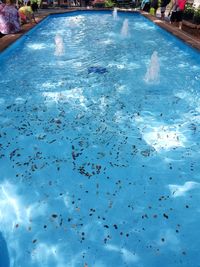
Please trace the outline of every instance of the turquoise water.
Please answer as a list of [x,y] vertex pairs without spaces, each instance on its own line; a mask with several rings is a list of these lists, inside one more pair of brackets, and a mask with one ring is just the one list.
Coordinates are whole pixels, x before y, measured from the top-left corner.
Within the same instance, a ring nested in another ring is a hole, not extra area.
[[[75,12],[65,15],[51,16],[0,55],[0,165],[1,169],[0,182],[0,267],[118,267],[125,266],[148,267],[200,267],[200,230],[199,226],[200,216],[199,200],[200,176],[200,130],[200,54],[183,43],[162,30],[138,14],[118,13],[118,19],[114,20],[110,12]],[[144,76],[151,65],[151,55],[157,51],[157,79],[149,83]],[[121,34],[122,24],[128,18],[128,30],[125,35]]]

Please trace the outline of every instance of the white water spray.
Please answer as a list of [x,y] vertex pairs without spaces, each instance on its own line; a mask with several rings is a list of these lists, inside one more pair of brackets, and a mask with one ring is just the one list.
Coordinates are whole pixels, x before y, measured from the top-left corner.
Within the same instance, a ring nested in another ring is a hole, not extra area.
[[146,73],[144,79],[145,82],[148,83],[159,83],[160,73],[160,66],[158,57],[158,53],[155,51],[154,51],[151,57],[151,60]]
[[57,56],[61,56],[64,55],[64,46],[63,39],[61,35],[57,34],[55,37],[55,53],[53,53]]
[[128,27],[129,29],[128,23],[128,19],[125,19],[123,22],[122,29],[121,30],[121,34],[123,37],[127,37],[128,35]]
[[118,16],[117,12],[117,8],[115,7],[112,14],[113,15],[113,19],[116,20],[117,20]]

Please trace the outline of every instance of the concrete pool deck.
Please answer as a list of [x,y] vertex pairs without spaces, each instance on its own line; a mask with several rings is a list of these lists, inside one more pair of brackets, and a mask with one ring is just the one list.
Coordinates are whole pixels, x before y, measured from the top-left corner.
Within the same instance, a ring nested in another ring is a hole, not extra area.
[[[200,39],[192,35],[191,35],[183,30],[178,29],[176,26],[172,25],[167,21],[162,20],[157,17],[153,16],[148,13],[141,11],[137,11],[129,9],[119,9],[120,11],[129,12],[139,12],[144,16],[155,23],[157,25],[169,32],[191,46],[192,47],[200,51]],[[19,33],[6,35],[1,38],[0,39],[0,53],[4,50],[15,41],[28,31],[38,24],[32,23],[33,24],[28,24],[22,25],[22,29]],[[107,9],[93,9],[95,8],[90,9],[74,7],[75,8],[67,8],[69,9],[61,8],[43,9],[39,10],[39,12],[35,14],[36,19],[39,23],[45,18],[49,15],[52,14],[67,13],[72,11],[81,10],[88,10],[86,11],[95,10],[109,10]]]

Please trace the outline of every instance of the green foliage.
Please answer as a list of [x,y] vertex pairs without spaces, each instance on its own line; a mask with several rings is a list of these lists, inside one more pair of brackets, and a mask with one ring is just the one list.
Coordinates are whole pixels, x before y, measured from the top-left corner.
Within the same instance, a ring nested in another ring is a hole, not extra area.
[[192,14],[193,15],[195,10],[191,4],[188,3],[185,5],[184,14]]
[[200,16],[200,8],[199,8],[195,10],[194,15],[195,16]]
[[30,0],[31,2],[31,4],[36,3],[40,6],[41,2],[41,0]]
[[194,13],[193,22],[196,24],[200,24],[200,8],[199,8],[197,9],[196,9]]
[[105,3],[105,7],[111,8],[114,7],[115,3],[111,0],[106,0]]
[[192,20],[194,15],[195,10],[192,6],[191,4],[187,3],[185,6],[185,8],[183,14],[183,19],[188,20]]

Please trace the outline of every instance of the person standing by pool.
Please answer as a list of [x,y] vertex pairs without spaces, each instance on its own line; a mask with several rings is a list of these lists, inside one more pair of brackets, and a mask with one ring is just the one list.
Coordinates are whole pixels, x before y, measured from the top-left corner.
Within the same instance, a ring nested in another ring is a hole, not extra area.
[[140,6],[141,10],[148,12],[149,12],[150,8],[150,0],[142,0],[141,4],[141,8]]
[[158,0],[151,0],[150,9],[150,14],[152,15],[156,15],[157,10],[159,6]]
[[21,28],[20,29],[20,24],[19,15],[15,5],[15,1],[13,0],[7,0],[6,3],[7,4],[0,4],[0,33],[4,35],[5,34],[11,34],[19,32]]
[[33,11],[33,12],[37,12],[38,10],[38,4],[36,0],[33,0],[31,3],[31,7]]
[[173,23],[178,23],[179,29],[182,29],[182,20],[184,8],[185,8],[186,0],[173,0],[173,3],[171,8],[172,12],[170,19],[170,22]]
[[165,17],[165,13],[167,5],[170,3],[170,0],[161,0],[161,18],[163,21]]

